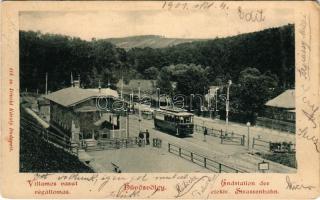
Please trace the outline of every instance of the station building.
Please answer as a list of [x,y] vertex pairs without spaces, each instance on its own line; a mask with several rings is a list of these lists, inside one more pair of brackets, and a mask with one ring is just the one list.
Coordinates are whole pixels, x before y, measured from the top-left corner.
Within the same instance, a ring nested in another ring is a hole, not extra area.
[[257,118],[257,125],[264,126],[270,128],[294,133],[295,131],[296,114],[295,111],[295,91],[294,89],[290,89],[285,91],[271,100],[267,101],[265,105],[266,107],[265,111],[263,115]]
[[[51,93],[43,97],[48,100],[50,105],[50,124],[56,128],[60,129],[64,134],[70,138],[70,141],[77,143],[84,140],[97,140],[103,137],[111,138],[114,137],[126,137],[127,127],[126,117],[124,117],[118,112],[108,108],[117,101],[121,101],[118,98],[117,92],[111,89],[86,89],[80,88],[80,83],[75,80],[71,87],[65,88]],[[99,100],[99,106],[96,105]]]

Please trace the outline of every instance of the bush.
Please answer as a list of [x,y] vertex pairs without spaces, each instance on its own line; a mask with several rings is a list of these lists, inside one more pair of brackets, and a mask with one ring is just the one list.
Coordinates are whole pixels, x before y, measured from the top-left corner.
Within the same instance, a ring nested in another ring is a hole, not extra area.
[[276,153],[270,154],[256,153],[256,155],[258,155],[263,158],[268,160],[282,164],[288,166],[288,167],[297,168],[296,155],[295,153]]

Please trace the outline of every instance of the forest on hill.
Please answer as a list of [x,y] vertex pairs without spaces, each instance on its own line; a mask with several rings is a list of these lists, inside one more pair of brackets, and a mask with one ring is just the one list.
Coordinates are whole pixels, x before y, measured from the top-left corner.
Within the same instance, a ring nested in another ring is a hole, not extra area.
[[194,39],[174,38],[167,38],[163,36],[153,35],[143,35],[139,36],[133,36],[117,38],[109,38],[104,40],[117,46],[118,47],[128,50],[134,48],[143,48],[147,47],[154,48],[163,48],[176,45],[178,44],[196,41],[206,40],[204,39]]
[[294,25],[289,25],[281,27],[268,29],[257,32],[244,34],[236,36],[224,38],[217,38],[212,40],[188,42],[165,48],[132,48],[127,51],[112,44],[106,40],[99,40],[85,41],[78,38],[30,31],[20,31],[20,85],[22,89],[26,88],[44,90],[45,73],[49,73],[49,89],[54,90],[70,85],[70,73],[79,74],[85,87],[95,87],[99,78],[106,85],[108,79],[114,84],[123,76],[128,80],[136,78],[155,79],[163,67],[171,65],[182,64],[192,64],[199,65],[207,69],[209,82],[213,84],[230,78],[236,82],[241,71],[248,67],[256,68],[263,73],[269,71],[277,76],[279,80],[279,85],[284,88],[294,87]]
[[[234,112],[244,112],[253,117],[261,109],[265,101],[273,97],[288,88],[294,88],[295,79],[294,75],[295,69],[294,25],[290,24],[285,26],[267,29],[256,32],[243,34],[230,37],[187,42],[161,48],[150,48],[146,42],[143,48],[131,46],[127,44],[126,48],[121,48],[116,44],[122,44],[121,39],[117,39],[118,43],[113,44],[107,39],[86,41],[79,38],[31,31],[20,31],[20,87],[21,91],[25,90],[32,91],[38,90],[43,93],[45,89],[45,74],[48,73],[48,90],[53,91],[70,86],[70,75],[72,71],[74,78],[80,75],[82,86],[86,88],[91,87],[97,87],[99,79],[105,88],[110,81],[112,88],[116,89],[116,83],[123,77],[126,82],[132,79],[157,79],[158,87],[164,88],[162,91],[172,94],[173,92],[188,95],[197,92],[203,93],[212,85],[224,85],[231,79],[233,84],[231,89],[233,100],[230,104],[234,104]],[[169,81],[178,82],[175,90],[169,85]],[[132,40],[140,40],[144,37],[130,37],[132,44],[138,44]],[[152,36],[145,36],[149,39],[160,37]]]

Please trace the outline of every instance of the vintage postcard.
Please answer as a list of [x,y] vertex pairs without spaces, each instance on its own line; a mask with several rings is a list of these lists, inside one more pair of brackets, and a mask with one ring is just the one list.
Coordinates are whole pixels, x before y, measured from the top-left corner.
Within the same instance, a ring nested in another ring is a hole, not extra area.
[[14,2],[1,2],[1,196],[8,198],[41,198],[174,199],[315,199],[320,197],[320,105],[319,40],[320,10],[317,2],[257,1],[79,1],[36,1]]

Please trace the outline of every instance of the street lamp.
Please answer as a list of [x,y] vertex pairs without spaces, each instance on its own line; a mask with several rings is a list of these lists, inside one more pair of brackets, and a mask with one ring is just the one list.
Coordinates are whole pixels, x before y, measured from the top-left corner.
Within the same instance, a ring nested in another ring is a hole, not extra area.
[[229,80],[227,86],[227,92],[226,107],[226,134],[228,134],[228,123],[229,109],[229,95],[230,87],[232,83],[232,82],[233,81]]
[[251,124],[252,123],[248,122],[246,123],[248,130],[248,139],[247,140],[248,150],[250,150],[250,129],[249,131]]

